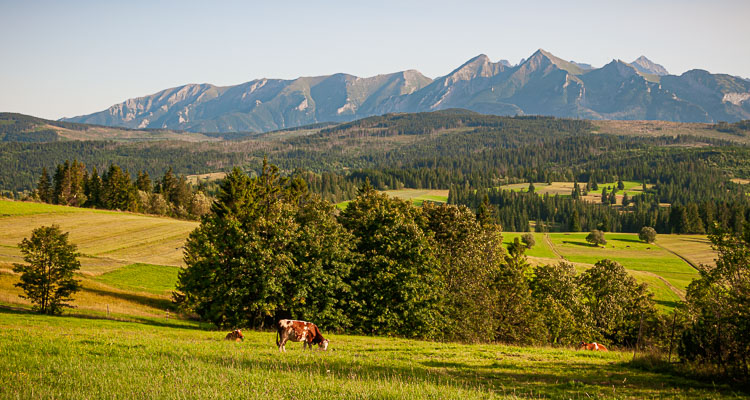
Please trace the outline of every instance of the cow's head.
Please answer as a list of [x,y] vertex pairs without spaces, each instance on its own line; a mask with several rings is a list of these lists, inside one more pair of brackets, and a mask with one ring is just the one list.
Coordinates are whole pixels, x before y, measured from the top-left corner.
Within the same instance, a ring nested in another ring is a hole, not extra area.
[[234,331],[234,332],[239,340],[244,340],[244,336],[241,331],[242,330],[238,329]]
[[583,341],[581,341],[578,346],[578,349],[581,349],[586,347],[587,343]]
[[325,339],[319,343],[319,350],[326,351],[329,344],[329,340],[327,339]]

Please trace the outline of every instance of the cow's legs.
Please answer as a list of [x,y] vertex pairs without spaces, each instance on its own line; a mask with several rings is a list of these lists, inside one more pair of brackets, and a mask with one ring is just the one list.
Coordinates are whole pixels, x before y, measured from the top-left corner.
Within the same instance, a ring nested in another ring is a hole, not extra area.
[[285,344],[287,340],[286,338],[282,338],[280,341],[279,346],[279,351],[282,352],[286,352],[285,348]]

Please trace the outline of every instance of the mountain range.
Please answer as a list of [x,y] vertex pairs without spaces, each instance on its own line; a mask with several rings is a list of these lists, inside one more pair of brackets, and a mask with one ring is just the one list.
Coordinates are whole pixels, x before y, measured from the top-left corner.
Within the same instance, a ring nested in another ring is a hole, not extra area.
[[656,120],[709,123],[750,119],[750,81],[734,76],[693,69],[678,76],[669,74],[665,68],[642,56],[630,63],[616,59],[598,69],[588,64],[566,61],[540,49],[515,66],[504,60],[493,62],[485,55],[474,57],[450,73],[433,80],[414,70],[363,78],[341,73],[325,76],[305,77],[289,80],[263,78],[237,85],[220,87],[209,84],[190,84],[164,90],[154,94],[129,100],[93,114],[61,119],[63,121],[132,128],[173,129],[194,132],[263,132],[323,122],[345,122],[369,116],[391,113],[434,111],[451,108],[461,108],[492,115],[545,115],[574,118],[629,120]]

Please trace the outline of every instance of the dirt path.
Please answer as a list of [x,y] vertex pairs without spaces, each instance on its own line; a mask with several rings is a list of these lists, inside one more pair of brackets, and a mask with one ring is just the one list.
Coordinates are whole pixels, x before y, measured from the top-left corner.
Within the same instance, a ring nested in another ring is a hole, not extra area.
[[655,244],[661,248],[667,251],[680,258],[697,271],[700,271],[700,268],[695,264],[694,263],[678,253],[664,246],[654,243]]
[[555,255],[556,255],[561,259],[567,261],[564,256],[561,255],[554,246],[550,238],[548,233],[545,233],[544,236],[546,242],[548,246],[552,251]]
[[657,274],[651,272],[645,271],[636,271],[640,273],[641,273],[655,277],[659,279],[674,293],[683,301],[685,300],[685,292],[681,290],[673,285],[667,280],[661,276]]

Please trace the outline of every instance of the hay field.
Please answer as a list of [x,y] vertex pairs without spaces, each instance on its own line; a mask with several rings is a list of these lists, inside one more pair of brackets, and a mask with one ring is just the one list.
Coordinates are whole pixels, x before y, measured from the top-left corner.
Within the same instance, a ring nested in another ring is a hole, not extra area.
[[448,190],[434,189],[403,189],[399,190],[390,190],[382,192],[392,196],[404,200],[411,201],[416,206],[421,206],[424,201],[429,201],[445,203],[448,199]]
[[59,225],[63,231],[70,233],[70,241],[76,244],[82,255],[82,273],[96,275],[111,271],[129,264],[142,263],[182,267],[182,246],[189,233],[198,226],[197,222],[127,213],[86,209],[51,205],[0,200],[0,266],[23,260],[17,246],[22,239],[30,236],[32,230],[37,227],[55,224]]
[[[574,186],[574,182],[556,182],[547,183],[543,182],[534,182],[535,192],[540,195],[547,194],[551,196],[559,195],[560,196],[571,196]],[[632,181],[623,181],[624,189],[620,190],[616,193],[617,203],[621,205],[623,195],[627,193],[629,197],[643,193],[642,182]],[[598,183],[598,190],[592,191],[581,197],[585,201],[597,204],[601,204],[601,192],[603,188],[607,188],[607,192],[611,192],[613,188],[617,187],[617,182]],[[529,183],[518,183],[499,186],[503,190],[510,190],[520,192],[528,192]],[[585,182],[579,182],[579,188],[583,190],[586,184]],[[654,186],[651,184],[647,184],[647,189]]]

